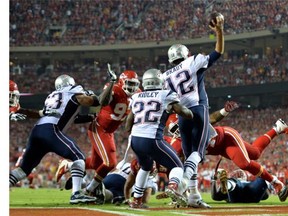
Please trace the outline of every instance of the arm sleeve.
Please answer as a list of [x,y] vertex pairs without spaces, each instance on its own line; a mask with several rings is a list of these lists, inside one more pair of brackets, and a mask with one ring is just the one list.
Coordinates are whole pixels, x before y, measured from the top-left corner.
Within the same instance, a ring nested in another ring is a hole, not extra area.
[[19,113],[23,114],[30,118],[36,119],[41,117],[39,114],[39,110],[36,110],[30,109],[21,108],[16,112]]
[[79,124],[84,123],[92,122],[95,117],[93,114],[88,114],[86,115],[77,115],[74,121],[75,124]]
[[220,58],[221,54],[215,51],[213,51],[209,54],[209,58],[208,67],[209,67]]

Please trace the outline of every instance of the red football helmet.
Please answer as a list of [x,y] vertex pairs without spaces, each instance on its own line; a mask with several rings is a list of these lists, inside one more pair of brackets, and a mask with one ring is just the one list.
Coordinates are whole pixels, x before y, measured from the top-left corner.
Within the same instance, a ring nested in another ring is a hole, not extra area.
[[[13,107],[17,108],[19,107],[19,103],[20,93],[18,89],[18,87],[16,83],[14,81],[10,80],[9,83],[9,107]],[[15,111],[17,111],[16,109]]]
[[177,114],[173,113],[175,114],[170,114],[170,115],[166,122],[166,126],[168,130],[169,133],[175,137],[180,137],[180,134],[178,122],[178,118]]
[[123,72],[120,74],[119,80],[119,84],[123,87],[122,88],[128,96],[132,96],[139,88],[140,82],[138,79],[138,76],[135,71],[129,70],[127,70]]

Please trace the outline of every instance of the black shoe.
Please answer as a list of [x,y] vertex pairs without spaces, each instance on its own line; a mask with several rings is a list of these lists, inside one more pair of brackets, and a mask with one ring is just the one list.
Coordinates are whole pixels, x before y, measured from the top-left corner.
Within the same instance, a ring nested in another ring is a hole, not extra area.
[[65,189],[68,190],[72,189],[72,177],[70,176],[66,182],[65,185]]
[[75,192],[75,193],[71,195],[70,202],[70,204],[88,203],[92,203],[96,201],[96,198],[91,196],[85,195],[82,191],[79,191]]

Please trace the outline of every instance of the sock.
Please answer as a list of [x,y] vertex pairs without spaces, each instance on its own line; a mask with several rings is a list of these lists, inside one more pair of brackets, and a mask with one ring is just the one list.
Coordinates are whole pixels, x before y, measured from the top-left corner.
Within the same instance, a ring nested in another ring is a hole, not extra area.
[[86,188],[86,190],[90,191],[88,192],[93,192],[97,187],[100,183],[101,182],[96,181],[94,177],[92,180]]
[[184,177],[188,177],[186,178],[191,179],[194,173],[197,173],[198,169],[198,165],[201,160],[201,158],[198,152],[193,152],[186,160],[184,164],[185,169],[184,176]]
[[200,194],[198,190],[198,183],[197,174],[193,174],[192,178],[189,180],[188,184],[188,188],[191,194]]
[[176,167],[172,169],[169,174],[169,183],[176,183],[178,186],[182,180],[183,176],[183,172],[184,172],[182,168],[180,167]]
[[84,177],[82,183],[83,181],[83,184],[87,185],[88,184],[90,180],[89,175],[86,174]]
[[144,171],[141,167],[137,174],[134,186],[134,198],[139,198],[143,196],[144,192],[144,190],[145,190],[149,175],[150,171]]
[[77,160],[73,162],[71,166],[71,170],[72,184],[72,193],[74,193],[81,190],[81,187],[84,174],[85,168],[85,164],[84,160]]

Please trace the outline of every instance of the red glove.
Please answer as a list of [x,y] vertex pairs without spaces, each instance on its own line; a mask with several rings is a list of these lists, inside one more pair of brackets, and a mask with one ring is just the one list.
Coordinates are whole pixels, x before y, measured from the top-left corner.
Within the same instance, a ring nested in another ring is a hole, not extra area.
[[231,112],[238,108],[239,108],[239,103],[238,103],[234,101],[227,101],[224,106],[225,111],[227,112]]

